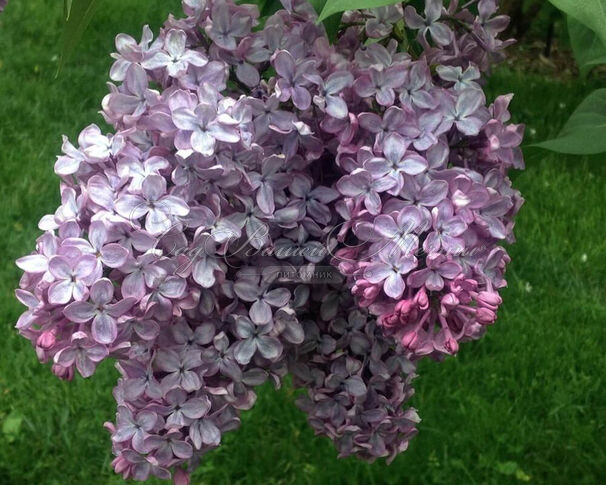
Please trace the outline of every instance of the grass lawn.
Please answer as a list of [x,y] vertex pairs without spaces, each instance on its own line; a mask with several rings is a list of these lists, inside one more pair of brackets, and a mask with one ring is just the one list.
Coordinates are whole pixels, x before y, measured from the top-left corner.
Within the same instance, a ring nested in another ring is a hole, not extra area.
[[[423,420],[409,450],[388,467],[382,461],[371,465],[353,459],[339,460],[327,439],[314,437],[303,416],[293,405],[293,390],[262,388],[255,409],[244,414],[241,430],[226,435],[224,446],[208,455],[194,476],[191,484],[444,484],[595,484],[606,483],[606,354],[602,345],[606,340],[606,162],[602,159],[565,158],[527,149],[527,171],[514,174],[514,182],[527,198],[516,228],[518,243],[509,249],[513,260],[498,322],[482,341],[464,345],[459,356],[441,363],[422,362],[413,402]],[[59,153],[62,132],[74,139],[81,128],[92,122],[103,123],[97,112],[105,89],[114,35],[123,30],[139,37],[141,24],[149,22],[156,30],[169,11],[179,12],[177,0],[106,0],[74,58],[57,80],[54,76],[58,59],[61,4],[58,0],[12,1],[0,19],[0,255],[0,485],[92,485],[125,483],[110,470],[111,453],[109,435],[101,423],[113,419],[115,410],[111,392],[117,373],[109,362],[104,363],[93,378],[66,383],[53,378],[48,367],[40,366],[29,343],[17,335],[13,327],[22,308],[12,295],[20,274],[13,261],[33,248],[39,218],[58,205],[58,180],[53,173],[54,156]],[[514,119],[528,125],[528,143],[555,133],[580,100],[598,85],[597,80],[569,85],[550,79],[498,70],[490,82],[490,93],[515,92]]]

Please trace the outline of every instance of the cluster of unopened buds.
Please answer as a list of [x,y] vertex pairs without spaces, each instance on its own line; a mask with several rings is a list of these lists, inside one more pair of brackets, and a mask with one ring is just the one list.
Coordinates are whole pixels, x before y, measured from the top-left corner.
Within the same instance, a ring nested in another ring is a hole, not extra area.
[[42,217],[36,252],[17,261],[24,273],[16,296],[27,308],[16,326],[32,342],[40,359],[60,378],[90,377],[101,360],[113,357],[121,375],[114,393],[117,404],[116,424],[110,423],[116,472],[139,481],[153,475],[184,484],[204,453],[220,445],[222,434],[239,426],[241,412],[254,406],[255,387],[270,379],[277,387],[289,373],[295,386],[307,390],[297,401],[317,433],[331,437],[341,456],[393,459],[406,448],[419,420],[414,409],[402,407],[411,395],[416,361],[425,355],[435,359],[458,352],[460,342],[476,339],[495,321],[508,255],[499,244],[513,241],[513,219],[523,201],[506,176],[510,168],[522,169],[522,126],[509,124],[509,95],[488,104],[482,89],[484,74],[509,43],[497,39],[508,19],[498,15],[495,0],[471,1],[460,7],[458,1],[426,0],[424,10],[400,4],[344,14],[333,45],[313,9],[305,0],[284,0],[282,9],[260,22],[258,7],[225,0],[184,0],[185,19],[170,17],[155,40],[146,26],[141,41],[119,34],[109,93],[102,102],[102,115],[116,130],[106,135],[94,124],[81,131],[77,147],[65,139],[54,170],[61,178],[61,205],[54,214]]

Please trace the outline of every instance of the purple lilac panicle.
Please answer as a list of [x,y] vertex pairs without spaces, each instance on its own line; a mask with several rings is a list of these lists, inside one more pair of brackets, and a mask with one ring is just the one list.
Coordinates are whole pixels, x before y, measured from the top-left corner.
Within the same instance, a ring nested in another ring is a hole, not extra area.
[[[204,453],[220,445],[223,433],[239,427],[241,412],[255,405],[255,387],[269,380],[277,387],[288,372],[307,393],[298,402],[315,431],[332,439],[341,456],[395,459],[416,432],[417,411],[401,407],[413,393],[414,362],[425,355],[437,359],[458,352],[460,342],[479,338],[496,319],[508,256],[500,244],[513,241],[514,218],[524,201],[506,176],[510,168],[521,169],[523,126],[510,124],[509,96],[501,96],[488,106],[481,85],[491,63],[500,59],[509,41],[498,40],[508,21],[497,13],[495,0],[448,3],[427,0],[423,12],[399,5],[346,13],[335,44],[331,46],[310,5],[302,0],[284,1],[284,7],[260,24],[257,7],[224,0],[184,0],[185,18],[170,17],[156,39],[146,26],[141,42],[122,34],[117,37],[109,94],[102,100],[103,115],[116,132],[106,135],[95,124],[83,129],[76,146],[65,139],[54,169],[61,179],[61,206],[42,220],[35,252],[16,261],[24,272],[16,296],[27,307],[16,327],[59,378],[89,377],[103,358],[114,358],[121,376],[114,391],[117,407],[116,424],[110,423],[116,473],[142,481],[153,475],[184,485]],[[336,270],[331,281],[281,277],[331,266]],[[398,39],[403,27],[414,41],[410,52],[399,52]]]

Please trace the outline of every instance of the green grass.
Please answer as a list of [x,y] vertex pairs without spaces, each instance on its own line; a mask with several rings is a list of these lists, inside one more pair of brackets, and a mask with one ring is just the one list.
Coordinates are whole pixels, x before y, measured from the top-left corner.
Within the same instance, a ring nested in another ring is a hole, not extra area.
[[[606,340],[606,164],[603,159],[564,158],[537,151],[527,151],[528,170],[514,175],[514,182],[527,198],[516,228],[518,243],[510,249],[513,261],[508,274],[509,285],[497,325],[479,342],[464,345],[459,356],[439,364],[423,361],[412,402],[419,410],[423,420],[409,450],[388,467],[382,461],[371,465],[353,459],[339,460],[327,439],[314,437],[303,416],[293,405],[293,391],[288,387],[277,392],[263,387],[256,407],[244,415],[241,430],[225,436],[225,445],[206,456],[192,484],[499,484],[522,483],[553,484],[606,484],[606,359],[603,344]],[[0,215],[0,308],[0,485],[91,485],[124,483],[111,472],[110,440],[101,423],[113,419],[114,407],[111,391],[117,375],[110,362],[104,363],[92,379],[63,383],[54,378],[47,367],[39,365],[29,344],[12,328],[22,309],[12,296],[20,275],[13,261],[33,248],[39,217],[54,210],[58,202],[58,179],[53,176],[54,157],[59,152],[62,132],[74,139],[80,129],[91,122],[102,123],[98,111],[105,87],[115,33],[126,31],[139,37],[141,24],[148,21],[156,29],[169,10],[178,11],[176,0],[106,0],[75,56],[58,79],[54,78],[59,50],[60,8],[58,0],[12,1],[0,19],[0,180],[2,208]],[[594,86],[586,84],[565,85],[553,80],[497,70],[489,87],[491,93],[515,92],[514,119],[528,123],[530,142],[554,134],[575,106]]]

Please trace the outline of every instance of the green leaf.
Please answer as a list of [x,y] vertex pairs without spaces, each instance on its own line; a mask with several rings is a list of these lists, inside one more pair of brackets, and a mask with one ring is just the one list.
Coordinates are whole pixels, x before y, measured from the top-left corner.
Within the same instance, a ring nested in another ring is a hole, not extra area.
[[71,10],[72,4],[72,0],[64,0],[64,16],[66,20],[69,16]]
[[23,420],[23,416],[19,413],[13,410],[2,422],[2,432],[9,443],[13,442],[19,434]]
[[506,475],[514,475],[518,469],[519,468],[517,463],[512,461],[508,461],[503,463],[499,462],[496,464],[496,468],[499,473]]
[[327,0],[309,0],[309,2],[318,14],[319,16],[321,12],[325,5]]
[[606,0],[549,0],[552,4],[576,20],[595,32],[603,44],[606,45]]
[[272,15],[278,11],[282,6],[279,0],[267,0],[258,3],[261,17],[267,17]]
[[59,72],[75,50],[95,12],[100,3],[100,0],[67,0],[65,4],[65,11],[66,15],[63,36],[63,41],[61,57],[58,70]]
[[[326,0],[325,4],[319,16],[318,21],[322,21],[335,14],[343,12],[347,10],[367,9],[390,5],[397,3],[401,3],[401,1],[395,0]],[[312,5],[317,2],[322,0],[311,0]]]
[[595,32],[573,18],[568,16],[568,28],[572,47],[579,67],[583,76],[586,76],[593,67],[602,64],[606,64],[606,44],[602,42]]
[[600,154],[606,152],[606,89],[599,89],[590,94],[581,104],[572,115],[557,138],[534,145],[534,146],[565,154],[586,155]]
[[[318,23],[322,22],[326,31],[328,39],[332,44],[336,39],[341,19],[341,15],[331,15],[330,17],[323,19],[318,19]],[[327,0],[309,0],[310,3],[315,10],[319,16],[325,6]]]

